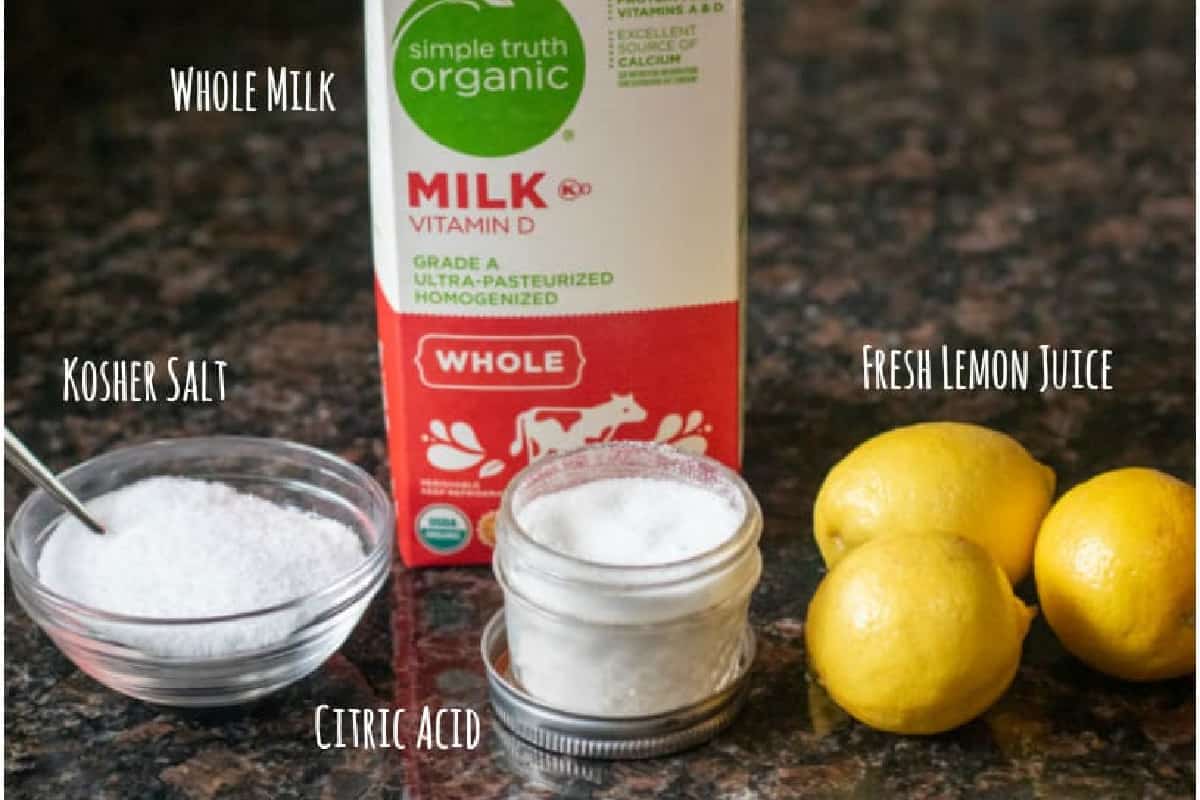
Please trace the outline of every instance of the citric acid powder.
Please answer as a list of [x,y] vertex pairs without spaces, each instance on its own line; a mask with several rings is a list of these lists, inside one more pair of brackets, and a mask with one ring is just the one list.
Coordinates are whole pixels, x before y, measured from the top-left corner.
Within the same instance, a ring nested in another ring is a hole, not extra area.
[[647,478],[614,478],[588,482],[536,498],[518,513],[518,521],[531,538],[557,552],[585,561],[610,565],[647,566],[678,562],[713,549],[735,534],[742,516],[728,500],[711,491],[681,481]]
[[[749,595],[760,576],[757,517],[718,480],[709,486],[668,478],[634,476],[615,478],[602,477],[533,496],[512,510],[518,530],[501,525],[496,570],[505,591],[506,632],[513,674],[520,686],[538,700],[558,710],[589,715],[631,717],[668,712],[705,699],[729,684],[740,666]],[[684,455],[664,455],[663,475]]]

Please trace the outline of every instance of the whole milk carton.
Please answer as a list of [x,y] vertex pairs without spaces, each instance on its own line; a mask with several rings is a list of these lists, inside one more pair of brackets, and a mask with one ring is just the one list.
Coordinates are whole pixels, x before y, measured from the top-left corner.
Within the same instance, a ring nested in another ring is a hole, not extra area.
[[678,0],[367,0],[365,7],[370,173],[380,358],[400,553],[409,566],[489,562],[500,495],[513,475],[534,459],[593,443],[621,439],[660,441],[709,455],[737,468],[741,453],[742,315],[745,228],[741,2],[682,2]]

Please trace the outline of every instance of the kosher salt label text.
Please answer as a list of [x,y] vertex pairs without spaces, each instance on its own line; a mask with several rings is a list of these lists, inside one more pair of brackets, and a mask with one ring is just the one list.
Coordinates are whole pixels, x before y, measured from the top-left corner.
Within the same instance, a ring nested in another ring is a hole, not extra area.
[[188,402],[207,403],[224,401],[226,393],[226,360],[187,360],[175,355],[167,358],[164,373],[158,373],[154,362],[150,360],[88,360],[77,356],[63,358],[63,402]]

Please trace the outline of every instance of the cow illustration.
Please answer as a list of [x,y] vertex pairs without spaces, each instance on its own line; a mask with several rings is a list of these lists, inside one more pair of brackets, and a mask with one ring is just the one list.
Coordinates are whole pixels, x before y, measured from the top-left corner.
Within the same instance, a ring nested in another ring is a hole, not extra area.
[[510,447],[510,454],[515,457],[525,450],[530,463],[544,455],[570,450],[590,443],[611,441],[618,426],[644,421],[647,417],[647,411],[637,403],[632,394],[613,394],[610,400],[592,407],[566,407],[536,406],[520,412],[515,419],[515,438]]

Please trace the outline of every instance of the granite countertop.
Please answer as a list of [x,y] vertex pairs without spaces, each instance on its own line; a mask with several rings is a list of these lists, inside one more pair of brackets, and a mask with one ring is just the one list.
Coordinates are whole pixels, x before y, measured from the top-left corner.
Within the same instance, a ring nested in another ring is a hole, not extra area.
[[[822,567],[809,528],[811,505],[823,473],[858,441],[894,425],[927,418],[976,420],[1016,435],[1069,486],[1104,469],[1140,462],[1194,482],[1193,6],[1180,2],[798,2],[749,0],[750,249],[746,475],[765,507],[765,574],[750,610],[761,644],[748,707],[732,728],[710,744],[676,758],[613,765],[559,760],[515,743],[488,715],[477,638],[501,598],[486,568],[408,572],[399,567],[345,648],[308,679],[237,715],[184,715],[121,698],[74,669],[18,607],[6,582],[5,785],[10,797],[671,797],[1177,797],[1195,792],[1195,680],[1132,686],[1103,678],[1065,655],[1042,620],[1034,624],[1014,688],[979,721],[929,739],[880,734],[851,721],[805,678],[802,617]],[[21,4],[7,13],[6,423],[58,469],[116,446],[161,437],[221,432],[285,437],[330,449],[387,478],[374,331],[359,7],[341,2],[167,5],[124,1],[106,4]],[[1115,392],[863,392],[858,357],[863,346],[1112,347]],[[168,65],[293,65],[336,70],[336,113],[176,115],[170,108]],[[474,754],[315,749],[312,710],[320,702],[346,706],[466,705],[484,713],[483,745]],[[101,358],[221,358],[230,363],[224,404],[71,405],[61,402],[63,356]],[[6,520],[28,487],[5,472]]]

